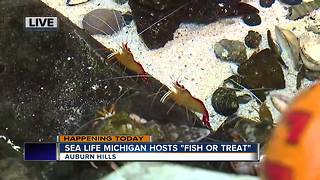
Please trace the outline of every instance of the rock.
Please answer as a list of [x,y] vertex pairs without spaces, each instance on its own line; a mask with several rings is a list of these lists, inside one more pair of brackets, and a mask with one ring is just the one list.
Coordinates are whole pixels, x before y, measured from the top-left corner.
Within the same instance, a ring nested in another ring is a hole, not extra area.
[[219,87],[213,94],[211,99],[212,105],[215,111],[219,114],[224,116],[228,116],[233,114],[237,111],[239,107],[239,103],[235,90],[224,87]]
[[116,3],[121,5],[127,3],[129,1],[127,0],[114,0],[115,3],[116,1]]
[[238,71],[239,75],[244,78],[244,80],[246,87],[256,89],[256,88],[277,89],[281,89],[285,88],[285,83],[283,71],[277,59],[278,57],[273,51],[267,48],[257,53],[252,55],[248,60],[240,65]]
[[[223,18],[246,15],[259,12],[257,9],[250,5],[239,1],[221,1],[219,2],[211,0],[192,1],[178,0],[129,0],[128,4],[130,5],[135,23],[137,27],[137,31],[148,48],[155,49],[162,47],[169,41],[173,39],[173,34],[181,23],[187,23],[208,24]],[[170,14],[170,16],[166,15]]]
[[127,13],[122,14],[122,16],[125,22],[126,25],[127,23],[127,25],[131,23],[133,19],[133,17],[131,13],[129,12],[125,12]]
[[320,25],[312,25],[314,26],[309,26],[305,28],[307,29],[305,30],[310,31],[316,34],[320,34]]
[[244,44],[242,42],[233,40],[223,39],[221,41],[217,42],[214,46],[214,51],[217,57],[218,58],[224,61],[230,61],[238,63],[241,63],[247,60],[246,48]]
[[8,158],[4,159],[1,159],[0,162],[0,167],[1,171],[0,172],[0,176],[2,180],[6,180],[19,179],[30,180],[32,179],[28,177],[28,170],[26,166],[17,158]]
[[258,14],[254,13],[256,14],[250,14],[245,16],[244,15],[242,19],[244,23],[250,26],[256,26],[261,24],[261,18]]
[[85,15],[82,21],[83,28],[91,34],[94,35],[94,34],[98,34],[111,35],[121,30],[121,29],[125,24],[122,18],[122,15],[120,11],[113,10],[107,9],[96,9],[92,11]]
[[279,0],[282,2],[289,5],[296,5],[302,3],[302,0]]
[[267,8],[272,6],[272,4],[276,1],[274,0],[260,0],[259,3],[260,1],[260,6],[263,7]]
[[295,4],[297,5],[290,6],[288,11],[289,11],[287,18],[291,20],[296,20],[308,15],[312,12],[320,8],[320,2],[319,0],[315,0],[306,2],[302,2],[302,0],[299,1]]
[[255,48],[259,47],[259,46],[261,42],[262,38],[261,34],[258,33],[258,32],[250,30],[246,36],[245,39],[245,43],[247,47],[251,48]]

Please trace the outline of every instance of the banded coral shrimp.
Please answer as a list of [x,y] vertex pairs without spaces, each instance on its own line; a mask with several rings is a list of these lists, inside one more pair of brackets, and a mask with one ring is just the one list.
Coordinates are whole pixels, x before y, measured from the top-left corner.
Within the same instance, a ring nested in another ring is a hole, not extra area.
[[[117,47],[118,48],[111,49],[111,53],[106,57],[106,63],[108,63],[112,60],[115,60],[114,64],[115,63],[119,63],[125,68],[124,72],[126,69],[138,75],[135,77],[139,77],[143,79],[146,83],[148,79],[148,75],[141,64],[135,60],[133,55],[129,47],[128,46],[127,37],[128,39],[128,33],[125,40],[121,45],[119,43],[115,43]],[[115,10],[112,10],[116,24],[118,29],[114,29],[114,27],[96,15],[90,12],[86,15],[97,21],[93,23],[89,22],[84,19],[83,20],[83,24],[93,29],[99,33],[104,35],[109,36],[109,33],[102,29],[92,24],[97,23],[102,23],[107,26],[112,33],[116,34],[118,30],[119,32],[121,29],[121,24],[125,24],[125,26],[128,26],[122,16],[121,17],[121,21],[120,23],[118,18],[119,14],[116,14]],[[97,48],[94,50],[99,51],[106,51],[106,48],[102,47],[104,48]],[[133,77],[135,76],[131,76],[129,77]],[[112,63],[111,66],[113,65]]]
[[[245,4],[239,4],[237,0],[233,3],[225,2],[226,6],[222,6],[222,7],[215,2],[208,1],[209,5],[215,8],[214,10],[218,13],[199,14],[191,7],[198,7],[195,9],[202,9],[208,11],[207,7],[197,1],[182,1],[177,3],[175,2],[171,10],[170,6],[166,11],[164,11],[160,14],[153,14],[142,12],[142,17],[149,18],[147,23],[146,23],[138,29],[138,34],[134,35],[138,36],[142,35],[146,33],[160,34],[156,33],[161,30],[169,24],[174,23],[174,26],[179,26],[180,23],[185,22],[196,22],[197,20],[193,18],[193,14],[199,15],[200,23],[207,24],[218,20],[223,17],[238,16],[245,14],[252,11],[256,12],[257,10],[250,6],[244,6]],[[206,114],[205,118],[208,119],[208,112],[204,106],[203,102],[191,95],[188,89],[181,88],[185,90],[179,92],[186,92],[187,96],[184,97],[191,97],[193,98],[186,101],[182,101],[182,95],[185,93],[172,93],[170,97],[177,96],[181,96],[181,98],[177,98],[173,99],[178,105],[188,106],[196,111],[201,113]],[[130,42],[124,41],[121,50],[108,57],[116,57],[117,54],[121,57],[129,57],[125,54],[133,55],[139,51],[134,50],[131,52],[126,53],[126,47],[130,46]],[[128,1],[131,8],[131,4],[135,3],[147,5],[149,2]],[[188,104],[183,104],[191,101],[196,99],[200,101],[194,101],[195,107],[192,107]],[[178,18],[177,22],[168,22]],[[178,86],[174,87],[172,92],[175,92]],[[160,30],[158,26],[163,26]],[[138,70],[133,70],[136,72],[139,74]],[[136,13],[136,17],[140,17]],[[171,86],[170,84],[166,84],[167,86]],[[219,11],[221,10],[227,10],[225,11]],[[178,10],[180,12],[177,15]],[[150,17],[154,15],[154,18]],[[178,83],[172,83],[176,85]],[[128,46],[123,46],[126,44]],[[153,7],[150,9],[154,9]],[[179,10],[184,9],[181,11]]]
[[[173,91],[167,91],[172,93],[170,93],[164,98],[160,101],[164,102],[167,97],[174,100],[175,104],[181,105],[189,109],[203,114],[203,120],[204,124],[210,127],[209,120],[209,115],[202,101],[198,99],[193,97],[190,92],[177,82],[172,84],[175,85],[172,87]],[[112,80],[120,78],[142,77],[146,80],[147,75],[140,63],[135,61],[132,53],[128,47],[128,42],[122,44],[120,52],[115,50],[109,55],[108,55],[107,59],[110,59],[114,58],[118,62],[133,72],[137,73],[137,75],[130,76],[126,76],[109,78],[105,80]],[[139,33],[138,36],[146,31],[150,28],[174,13],[185,6],[187,3],[184,4],[184,5],[173,11],[152,24],[147,28]],[[98,17],[94,17],[99,21],[106,24],[115,33],[117,32],[106,22],[102,20]],[[91,26],[102,33],[106,35],[107,33],[97,27]],[[162,85],[159,89],[155,95],[159,95],[160,91],[165,85]],[[83,21],[89,25],[90,25],[87,21]],[[118,25],[119,31],[121,26]],[[167,111],[169,112],[173,106]],[[129,37],[127,35],[126,39]]]

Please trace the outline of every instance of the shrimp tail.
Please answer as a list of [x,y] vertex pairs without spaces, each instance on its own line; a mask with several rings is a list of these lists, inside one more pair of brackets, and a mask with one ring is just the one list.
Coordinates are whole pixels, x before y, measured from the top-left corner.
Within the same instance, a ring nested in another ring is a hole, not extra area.
[[206,126],[210,128],[211,128],[211,126],[209,120],[209,115],[208,111],[204,108],[204,110],[202,118],[202,123]]

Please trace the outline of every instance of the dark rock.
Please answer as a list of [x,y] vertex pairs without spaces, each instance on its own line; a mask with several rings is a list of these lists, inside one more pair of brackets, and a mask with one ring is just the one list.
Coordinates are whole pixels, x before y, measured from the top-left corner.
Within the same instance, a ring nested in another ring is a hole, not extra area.
[[4,73],[5,71],[6,65],[5,64],[0,62],[0,74]]
[[306,73],[305,71],[305,76],[308,80],[312,81],[319,80],[320,78],[320,72],[318,71],[314,71],[307,69],[305,69]]
[[302,0],[279,0],[282,2],[289,5],[296,5],[302,3]]
[[260,0],[259,3],[260,1],[260,6],[263,7],[267,8],[272,6],[272,4],[276,1],[274,0]]
[[9,157],[10,158],[1,159],[0,162],[0,170],[1,168],[0,175],[1,179],[4,180],[20,179],[27,180],[31,180],[31,177],[28,176],[29,172],[27,167],[23,164],[21,160],[17,158],[13,158]]
[[111,35],[121,30],[121,28],[125,25],[121,16],[122,16],[121,12],[115,10],[103,9],[96,9],[92,11],[85,15],[82,21],[83,28],[91,34],[94,35],[94,34],[98,34]]
[[129,0],[129,4],[132,10],[133,18],[137,26],[137,30],[145,43],[150,49],[154,49],[162,47],[169,41],[173,39],[173,34],[182,22],[186,22],[206,24],[216,21],[222,18],[237,16],[255,13],[259,13],[257,9],[249,5],[236,0],[220,2],[209,0],[201,0],[203,1],[195,0],[158,0],[154,1],[146,0]]
[[127,3],[129,1],[127,0],[114,0],[115,3],[116,1],[116,3],[121,5]]
[[238,110],[239,106],[238,98],[237,98],[235,90],[224,87],[219,87],[213,94],[211,99],[212,105],[215,111],[219,114],[224,116],[228,116],[233,114]]
[[246,94],[238,96],[238,100],[240,104],[245,104],[252,100],[252,97],[250,96],[251,95]]
[[251,48],[255,48],[259,47],[260,44],[262,40],[262,38],[261,34],[258,33],[258,32],[250,30],[246,36],[245,39],[245,43],[247,47]]
[[239,75],[244,78],[244,84],[250,89],[262,88],[271,89],[281,89],[285,88],[285,83],[283,71],[277,59],[278,57],[273,51],[267,48],[263,50],[256,54],[254,54],[245,62],[240,65],[238,71]]
[[125,22],[125,24],[130,24],[132,22],[133,18],[132,14],[129,12],[125,12],[127,13],[122,14],[122,16]]
[[214,45],[214,51],[217,57],[222,60],[225,61],[232,61],[237,63],[241,63],[247,60],[246,48],[244,44],[240,41],[224,39],[222,39]]
[[245,16],[243,16],[242,20],[243,18],[244,23],[250,26],[256,26],[261,24],[261,19],[259,15],[255,13],[254,14],[250,14]]

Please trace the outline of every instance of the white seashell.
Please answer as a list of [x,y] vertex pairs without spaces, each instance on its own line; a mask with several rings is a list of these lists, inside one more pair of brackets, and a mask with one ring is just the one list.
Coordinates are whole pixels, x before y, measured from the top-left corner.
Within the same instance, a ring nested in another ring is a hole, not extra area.
[[320,35],[314,34],[310,34],[306,33],[302,35],[300,39],[301,53],[301,58],[306,68],[315,71],[320,71]]
[[272,95],[271,97],[271,101],[273,105],[279,112],[283,113],[288,109],[289,99],[288,97],[281,95]]
[[296,70],[298,70],[301,64],[299,56],[300,52],[300,45],[299,40],[295,35],[294,33],[289,30],[281,28],[280,28],[277,26],[275,26],[275,31],[277,42],[280,45],[282,52],[286,52],[291,60],[294,62],[294,66]]

